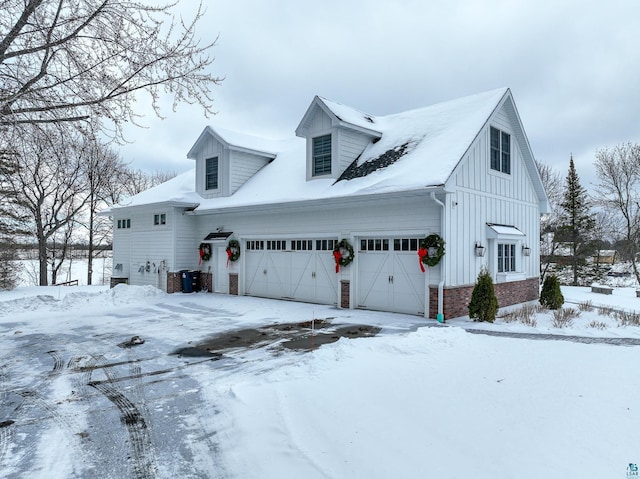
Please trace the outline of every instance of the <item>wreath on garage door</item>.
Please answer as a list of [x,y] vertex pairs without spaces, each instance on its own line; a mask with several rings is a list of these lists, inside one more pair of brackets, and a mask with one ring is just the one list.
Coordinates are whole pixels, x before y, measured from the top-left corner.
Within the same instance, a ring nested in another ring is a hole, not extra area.
[[354,257],[354,250],[351,244],[345,238],[339,242],[335,245],[333,252],[334,258],[336,265],[336,273],[338,273],[340,266],[346,267],[353,261]]
[[425,264],[430,267],[436,266],[441,260],[445,253],[445,242],[438,234],[431,234],[420,241],[418,252],[419,259],[422,272],[425,271],[423,264]]
[[209,261],[211,257],[211,245],[206,243],[201,243],[199,246],[199,259],[200,257],[199,263],[202,263],[202,261]]
[[228,257],[227,264],[227,268],[229,265],[229,261],[234,262],[238,260],[240,256],[240,243],[236,240],[229,240],[226,250]]

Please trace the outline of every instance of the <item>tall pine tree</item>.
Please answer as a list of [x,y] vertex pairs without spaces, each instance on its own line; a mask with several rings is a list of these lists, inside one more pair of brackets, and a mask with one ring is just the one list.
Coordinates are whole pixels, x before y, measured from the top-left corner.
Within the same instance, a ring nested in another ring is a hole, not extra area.
[[581,184],[571,154],[568,174],[561,204],[561,212],[560,225],[557,232],[563,243],[568,244],[571,250],[571,264],[573,272],[573,285],[577,285],[581,266],[584,262],[585,258],[591,254],[593,247],[592,238],[595,225],[595,216],[591,211],[591,206],[588,194]]

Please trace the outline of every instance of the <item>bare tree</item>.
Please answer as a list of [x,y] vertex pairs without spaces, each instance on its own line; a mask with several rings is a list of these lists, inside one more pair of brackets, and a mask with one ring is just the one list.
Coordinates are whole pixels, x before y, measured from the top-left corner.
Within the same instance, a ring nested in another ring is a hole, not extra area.
[[222,80],[205,71],[212,62],[209,52],[216,42],[201,45],[196,35],[196,27],[204,13],[201,4],[191,21],[177,21],[172,12],[178,3],[159,6],[127,0],[0,0],[0,126],[16,127],[25,124],[72,122],[97,118],[110,120],[114,137],[122,138],[122,122],[137,120],[134,105],[137,93],[145,91],[149,94],[156,114],[160,115],[159,100],[162,93],[172,94],[174,110],[178,103],[185,102],[199,104],[206,114],[211,112],[211,88]]
[[25,227],[28,219],[25,213],[14,211],[11,205],[15,204],[16,198],[13,192],[2,179],[6,175],[13,175],[16,171],[16,151],[4,149],[0,151],[0,290],[10,290],[18,284],[18,276],[21,266],[18,262],[17,246],[21,238],[28,234]]
[[543,282],[546,274],[551,263],[553,262],[555,253],[559,245],[554,235],[559,223],[559,206],[562,200],[563,190],[563,184],[561,175],[550,166],[542,163],[536,160],[535,163],[541,178],[550,206],[550,213],[545,214],[541,219],[541,226],[540,230],[541,240],[541,276],[540,281]]
[[596,154],[596,172],[600,182],[596,187],[598,203],[620,218],[622,238],[627,249],[624,253],[630,258],[636,279],[640,284],[640,275],[636,258],[640,236],[640,165],[640,145],[628,143],[613,148],[599,150]]
[[130,197],[155,186],[165,182],[171,179],[177,175],[175,172],[161,172],[157,171],[153,173],[149,173],[142,170],[125,169],[121,171],[121,175],[119,183],[121,187],[119,191],[119,196],[115,199],[114,204],[125,197]]
[[93,261],[99,246],[105,245],[109,242],[112,223],[108,218],[98,216],[98,211],[115,203],[112,199],[118,197],[123,189],[120,179],[127,169],[125,164],[121,160],[116,152],[94,138],[84,138],[89,144],[84,150],[86,154],[84,165],[84,180],[87,186],[88,199],[86,206],[84,225],[88,233],[88,255],[87,284],[92,285]]
[[47,243],[54,235],[75,220],[76,216],[86,205],[89,197],[84,180],[84,160],[86,156],[84,149],[86,145],[81,136],[69,129],[56,124],[50,125],[30,125],[30,134],[14,146],[16,157],[13,172],[1,175],[5,185],[15,199],[10,205],[16,216],[27,213],[31,219],[29,226],[32,236],[36,238],[38,246],[39,274],[40,285],[47,285]]
[[56,285],[58,282],[58,276],[61,271],[63,265],[67,259],[70,259],[71,247],[73,235],[76,226],[73,221],[69,221],[65,226],[51,235],[51,241],[48,241],[47,248],[47,260],[49,268],[51,272],[51,284]]

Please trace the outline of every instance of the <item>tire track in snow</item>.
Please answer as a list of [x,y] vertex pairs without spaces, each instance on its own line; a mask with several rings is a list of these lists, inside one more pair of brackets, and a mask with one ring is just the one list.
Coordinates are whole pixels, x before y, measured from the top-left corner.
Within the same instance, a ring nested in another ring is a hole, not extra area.
[[[0,466],[3,466],[3,461],[8,452],[10,439],[10,425],[11,427],[14,421],[10,420],[1,419],[0,424]],[[7,378],[6,366],[0,366],[0,407],[3,406],[7,393],[6,384],[8,383]],[[1,467],[0,470],[5,468]]]
[[124,394],[113,386],[110,382],[93,381],[87,384],[100,392],[110,401],[116,406],[119,411],[121,421],[127,429],[129,436],[135,462],[133,471],[134,475],[137,479],[153,479],[157,470],[155,456],[148,430],[147,422],[134,403],[129,400]]
[[54,361],[52,374],[60,374],[61,370],[65,368],[65,364],[62,358],[56,350],[51,350],[46,352],[53,358]]

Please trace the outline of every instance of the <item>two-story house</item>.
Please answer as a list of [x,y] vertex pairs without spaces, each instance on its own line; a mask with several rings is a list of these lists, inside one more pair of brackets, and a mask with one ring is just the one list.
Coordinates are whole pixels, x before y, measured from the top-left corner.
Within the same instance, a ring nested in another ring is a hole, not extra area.
[[[125,281],[134,285],[152,284],[170,292],[181,289],[178,279],[180,270],[200,270],[213,292],[332,304],[342,307],[393,311],[441,319],[467,315],[467,306],[477,275],[484,266],[492,273],[500,306],[532,300],[539,296],[539,218],[549,205],[510,89],[500,89],[389,116],[376,116],[315,96],[295,131],[297,137],[277,142],[207,126],[186,156],[195,163],[192,170],[134,197],[109,211],[114,221],[114,282]],[[230,261],[227,250],[231,240],[240,247],[237,261]],[[343,259],[353,250],[350,264],[336,268],[335,248]],[[430,237],[428,253],[421,249],[426,237]],[[439,252],[444,241],[444,255],[434,264]]]

